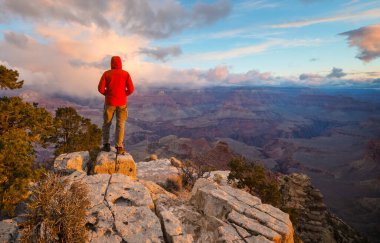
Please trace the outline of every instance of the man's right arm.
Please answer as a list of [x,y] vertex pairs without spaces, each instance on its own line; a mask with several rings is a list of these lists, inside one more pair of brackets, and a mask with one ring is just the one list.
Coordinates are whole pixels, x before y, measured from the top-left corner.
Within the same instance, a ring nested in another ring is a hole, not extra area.
[[98,85],[98,89],[99,93],[102,93],[100,94],[105,95],[106,91],[106,81],[105,74],[104,72],[100,80]]

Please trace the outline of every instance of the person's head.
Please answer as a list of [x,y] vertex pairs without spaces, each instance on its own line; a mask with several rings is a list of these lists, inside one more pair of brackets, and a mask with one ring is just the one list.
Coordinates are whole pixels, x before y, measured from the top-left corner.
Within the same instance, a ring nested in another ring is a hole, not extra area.
[[113,56],[111,59],[111,69],[122,69],[122,62],[120,57],[118,56]]

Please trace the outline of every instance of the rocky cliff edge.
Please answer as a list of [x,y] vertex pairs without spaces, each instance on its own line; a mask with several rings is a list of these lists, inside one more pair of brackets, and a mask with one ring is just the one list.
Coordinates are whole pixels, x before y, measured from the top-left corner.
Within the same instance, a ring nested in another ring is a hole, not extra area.
[[[97,170],[92,169],[91,176],[87,172],[91,170],[88,152],[78,152],[59,156],[55,162],[55,170],[65,174],[64,178],[70,183],[79,180],[87,186],[91,205],[87,210],[87,218],[86,229],[88,233],[88,242],[234,242],[293,242],[293,226],[288,215],[279,209],[267,204],[263,204],[260,199],[244,191],[232,187],[226,183],[226,173],[222,172],[218,175],[224,179],[215,183],[212,177],[198,179],[188,197],[177,196],[167,191],[159,184],[163,185],[167,178],[181,175],[179,169],[171,164],[179,165],[167,159],[135,163],[130,155],[116,157],[113,152],[107,153],[101,152],[94,164]],[[0,242],[12,242],[17,240],[18,236],[16,220],[0,221],[1,230]]]

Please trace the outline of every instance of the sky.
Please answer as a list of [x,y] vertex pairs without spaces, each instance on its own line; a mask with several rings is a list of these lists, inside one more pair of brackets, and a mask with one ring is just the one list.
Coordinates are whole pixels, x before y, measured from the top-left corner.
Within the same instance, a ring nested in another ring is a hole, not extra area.
[[108,69],[111,56],[118,55],[123,59],[123,68],[131,74],[137,90],[148,87],[172,87],[195,88],[218,85],[287,86],[326,87],[357,87],[380,88],[380,1],[375,0],[212,0],[185,1],[169,0],[36,0],[32,1],[18,0],[0,0],[0,64],[18,70],[27,87],[46,93],[60,93],[79,97],[97,95],[97,85],[103,72]]

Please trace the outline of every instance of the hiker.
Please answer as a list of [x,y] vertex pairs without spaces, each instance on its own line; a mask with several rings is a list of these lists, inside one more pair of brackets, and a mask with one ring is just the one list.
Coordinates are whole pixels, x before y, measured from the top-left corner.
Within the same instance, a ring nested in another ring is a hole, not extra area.
[[110,128],[115,111],[116,113],[116,123],[115,138],[117,154],[125,155],[126,153],[123,146],[124,128],[128,116],[127,103],[127,97],[133,93],[134,89],[131,77],[128,72],[122,69],[122,64],[120,56],[113,56],[111,59],[111,70],[105,71],[102,76],[98,85],[98,91],[105,96],[104,110],[103,115],[103,124],[102,128],[103,146],[102,150],[108,152],[111,150],[109,139]]

